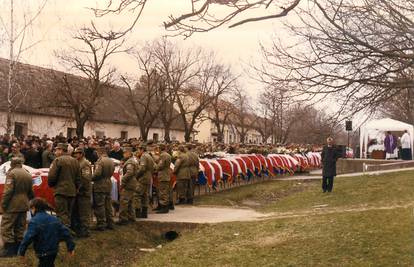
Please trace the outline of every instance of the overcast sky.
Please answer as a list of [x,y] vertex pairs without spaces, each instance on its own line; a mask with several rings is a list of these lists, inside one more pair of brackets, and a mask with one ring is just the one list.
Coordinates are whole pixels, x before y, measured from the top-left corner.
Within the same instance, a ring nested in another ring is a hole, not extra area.
[[[124,14],[120,16],[112,16],[97,20],[88,8],[95,7],[98,2],[101,6],[107,0],[49,0],[31,34],[25,41],[30,44],[31,40],[41,40],[43,41],[24,54],[22,59],[27,63],[61,69],[54,55],[54,51],[67,47],[71,40],[71,34],[82,25],[87,25],[91,20],[95,20],[101,28],[114,29],[129,25],[134,18],[132,14]],[[269,20],[269,21],[247,24],[231,29],[223,27],[207,33],[199,33],[186,40],[181,37],[173,37],[173,41],[179,42],[186,47],[199,46],[215,51],[220,59],[231,65],[236,73],[242,73],[247,63],[259,62],[260,58],[259,47],[259,41],[268,41],[273,34],[281,38],[286,34],[281,28],[282,20]],[[150,0],[137,26],[129,37],[129,43],[139,45],[169,33],[164,30],[162,24],[172,14],[176,16],[188,12],[190,0]],[[16,14],[17,22],[22,22],[22,10],[36,10],[36,4],[42,0],[16,0]],[[121,56],[114,63],[120,71],[134,73],[134,63]],[[256,97],[261,87],[259,83],[251,81],[247,76],[242,79],[242,84],[252,96]],[[0,0],[0,14],[7,28],[9,19],[9,0]],[[7,43],[2,42],[0,52],[1,57],[8,57]],[[258,11],[253,11],[247,15],[256,16],[262,14]],[[220,7],[217,10],[217,14],[224,14]]]

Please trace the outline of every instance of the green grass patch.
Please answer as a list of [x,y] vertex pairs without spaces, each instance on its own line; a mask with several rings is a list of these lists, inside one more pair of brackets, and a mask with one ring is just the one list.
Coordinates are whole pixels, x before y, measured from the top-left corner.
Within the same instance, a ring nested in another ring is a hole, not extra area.
[[[114,231],[96,232],[92,232],[91,237],[87,239],[74,240],[76,244],[75,255],[71,260],[67,256],[67,251],[64,243],[60,243],[60,251],[56,261],[56,266],[61,267],[72,267],[77,266],[84,267],[97,266],[95,267],[110,266],[130,266],[135,263],[139,263],[147,252],[141,252],[139,248],[153,248],[166,242],[161,238],[161,234],[169,229],[189,229],[186,225],[174,225],[145,222],[132,225],[116,227]],[[24,266],[20,259],[16,258],[5,259],[0,259],[0,267]],[[37,258],[35,257],[33,249],[29,249],[26,255],[28,266],[37,266]]]
[[276,219],[259,222],[239,223],[230,223],[206,226],[199,228],[192,232],[185,233],[180,239],[167,245],[161,250],[144,257],[140,263],[133,266],[280,266],[410,266],[414,264],[412,251],[414,247],[412,234],[413,218],[411,209],[394,209],[396,210],[358,212],[288,219]]
[[308,210],[320,205],[327,205],[327,208],[348,207],[363,207],[393,205],[400,205],[414,201],[414,171],[406,171],[408,172],[391,173],[373,176],[367,176],[335,178],[333,193],[321,193],[321,180],[311,181],[281,181],[273,180],[232,189],[210,195],[200,197],[196,199],[196,205],[202,205],[247,206],[265,212],[279,212]]

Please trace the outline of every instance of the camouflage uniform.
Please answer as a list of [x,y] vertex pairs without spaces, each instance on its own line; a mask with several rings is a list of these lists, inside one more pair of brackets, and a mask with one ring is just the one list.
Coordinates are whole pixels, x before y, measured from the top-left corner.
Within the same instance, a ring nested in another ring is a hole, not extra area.
[[48,186],[54,189],[55,206],[56,214],[58,218],[62,221],[62,223],[68,227],[70,227],[71,221],[71,216],[74,202],[80,183],[81,175],[79,162],[75,159],[70,156],[65,154],[56,158],[52,163],[48,175]]
[[91,215],[91,205],[92,185],[91,187],[92,174],[91,165],[89,161],[82,157],[79,161],[81,172],[81,185],[77,194],[75,204],[76,202],[75,208],[77,212],[76,215],[79,222],[79,227],[80,235],[85,236],[89,235],[89,231]]
[[136,179],[138,168],[136,161],[131,157],[124,163],[123,170],[123,176],[121,182],[120,210],[119,217],[120,223],[125,223],[129,221],[135,221],[135,214],[134,197],[136,192],[137,186],[137,179]]
[[189,163],[189,159],[187,153],[183,152],[179,152],[178,158],[177,159],[175,163],[174,172],[176,176],[177,180],[177,194],[179,199],[179,203],[182,204],[187,197],[189,196],[190,180],[191,175],[190,172]]
[[105,227],[112,228],[113,226],[113,220],[112,201],[111,197],[112,185],[111,178],[114,172],[115,168],[113,161],[106,156],[101,156],[98,160],[95,165],[95,171],[92,179],[94,183],[93,186],[94,211],[97,221],[97,229],[102,231]]
[[138,210],[141,209],[141,216],[136,215],[141,218],[146,216],[149,203],[149,195],[151,183],[152,176],[154,169],[155,164],[152,157],[149,153],[145,152],[141,156],[139,162],[139,166],[137,175],[138,179],[138,183],[136,195],[136,207]]
[[159,159],[159,163],[157,164],[156,168],[158,172],[159,184],[159,200],[161,207],[166,207],[169,205],[170,199],[171,186],[170,183],[170,172],[171,156],[166,152],[162,152]]
[[27,171],[22,168],[22,159],[12,158],[12,168],[7,173],[3,196],[2,202],[3,214],[1,222],[1,233],[4,244],[4,251],[1,256],[11,256],[12,254],[16,254],[19,244],[22,240],[26,224],[26,213],[29,207],[29,200],[34,197],[32,186],[32,176]]
[[190,149],[187,153],[189,160],[189,165],[191,179],[189,185],[189,187],[187,193],[187,202],[191,204],[193,200],[194,196],[195,184],[196,186],[199,169],[199,160],[198,155],[191,150]]

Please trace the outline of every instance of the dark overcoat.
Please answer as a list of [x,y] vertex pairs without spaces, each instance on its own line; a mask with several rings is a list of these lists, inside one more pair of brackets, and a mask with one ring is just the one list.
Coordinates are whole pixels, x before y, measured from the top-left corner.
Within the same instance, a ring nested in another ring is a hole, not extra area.
[[336,162],[337,160],[340,156],[340,154],[335,146],[327,147],[329,146],[324,146],[321,155],[322,163],[323,167],[322,176],[325,177],[332,177],[336,176]]

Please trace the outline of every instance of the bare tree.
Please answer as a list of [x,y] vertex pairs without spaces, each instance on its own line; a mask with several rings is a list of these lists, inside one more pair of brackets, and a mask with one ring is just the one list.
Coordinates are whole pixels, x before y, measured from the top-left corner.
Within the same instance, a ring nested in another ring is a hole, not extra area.
[[[43,0],[35,4],[31,3],[31,7],[38,6],[30,10],[23,11],[23,15],[16,16],[16,5],[14,0],[10,0],[8,23],[5,17],[4,18],[0,16],[0,33],[4,32],[7,39],[9,54],[8,82],[6,95],[7,101],[6,133],[11,135],[13,124],[13,117],[14,113],[25,100],[27,93],[26,87],[22,86],[16,78],[15,71],[16,66],[20,60],[23,53],[29,50],[39,43],[42,40],[33,40],[28,42],[26,36],[38,19],[47,3],[47,0]],[[19,9],[24,10],[20,5]]]
[[215,64],[216,60],[213,55],[208,55],[200,59],[201,68],[195,68],[196,74],[191,84],[187,87],[177,91],[176,102],[184,124],[185,136],[186,142],[190,141],[191,136],[197,123],[199,123],[209,118],[208,110],[215,101],[228,92],[234,80],[229,69],[219,64]]
[[[159,73],[164,79],[166,90],[160,94],[160,97],[167,98],[162,102],[166,103],[164,110],[161,110],[165,131],[165,137],[169,139],[169,134],[173,121],[177,118],[175,114],[174,104],[177,105],[181,119],[184,125],[185,131],[185,138],[187,141],[190,139],[193,127],[191,126],[191,122],[187,122],[187,116],[192,110],[194,113],[194,109],[189,110],[189,106],[193,103],[189,97],[189,94],[193,92],[190,86],[198,74],[200,60],[201,50],[183,50],[176,46],[165,38],[155,41],[153,45],[156,57],[158,62],[157,67]],[[198,112],[197,106],[195,111]]]
[[249,99],[245,91],[240,87],[238,87],[233,90],[233,94],[232,101],[234,108],[233,114],[230,119],[231,124],[237,133],[239,137],[239,143],[244,143],[248,140],[246,140],[248,132],[252,127],[252,124],[255,119],[255,117],[252,112]]
[[[180,34],[187,37],[191,36],[194,32],[206,32],[224,25],[229,24],[229,28],[234,27],[247,23],[279,18],[288,15],[292,10],[298,6],[301,0],[207,0],[188,0],[191,7],[188,13],[182,14],[178,16],[170,15],[167,21],[164,22],[164,27],[176,34]],[[117,1],[109,0],[104,8],[94,8],[93,10],[96,16],[100,17],[109,14],[122,14],[128,12],[132,12],[136,15],[130,26],[120,32],[121,36],[135,27],[149,0],[121,0]],[[237,18],[252,10],[258,9],[262,10],[263,14],[257,17],[252,17],[246,18],[236,21]]]
[[387,101],[384,101],[380,106],[383,114],[392,118],[398,120],[406,122],[410,124],[414,124],[414,88],[408,88],[399,91],[399,93],[395,95]]
[[324,111],[311,106],[301,106],[300,104],[296,104],[290,111],[292,120],[291,122],[290,129],[291,129],[290,133],[286,138],[286,142],[290,143],[303,144],[323,144],[327,137],[331,136],[338,137],[342,134],[341,129],[341,124],[329,117]]
[[[291,131],[291,126],[295,119],[292,115],[292,110],[295,101],[291,94],[291,88],[289,88],[287,84],[281,83],[270,86],[269,84],[259,97],[259,105],[266,120],[263,122],[271,125],[263,125],[263,123],[257,127],[259,132],[265,137],[269,135],[272,137],[272,143],[284,143],[286,142]],[[271,133],[265,133],[266,130]]]
[[85,124],[93,117],[96,108],[102,100],[105,90],[111,90],[115,69],[109,66],[109,58],[114,55],[128,50],[123,48],[124,40],[120,40],[115,38],[107,38],[113,34],[110,32],[105,33],[106,38],[102,38],[103,35],[99,32],[93,23],[90,27],[83,27],[73,38],[83,46],[78,48],[72,47],[70,51],[60,51],[57,55],[64,65],[68,66],[71,71],[82,75],[84,79],[73,78],[72,76],[64,74],[60,77],[55,77],[60,82],[60,86],[56,86],[57,99],[60,107],[69,109],[73,114],[76,125],[76,133],[79,137],[83,137]]
[[147,141],[149,131],[160,116],[160,112],[165,109],[166,102],[168,98],[163,95],[165,90],[165,83],[162,76],[158,74],[156,65],[157,63],[155,54],[151,47],[146,46],[139,52],[135,53],[134,55],[138,63],[138,67],[141,74],[139,81],[135,82],[135,86],[131,85],[131,81],[124,76],[121,76],[121,80],[128,87],[128,100],[132,107],[141,134],[141,138],[145,141]]
[[354,0],[330,0],[324,1],[312,0],[316,4],[304,9],[299,10],[301,22],[297,24],[290,24],[289,28],[296,37],[297,43],[293,45],[287,45],[274,40],[271,47],[263,47],[263,64],[255,67],[260,80],[270,85],[284,82],[296,88],[296,92],[304,99],[314,102],[323,100],[329,97],[338,103],[339,109],[337,115],[347,116],[363,110],[374,112],[381,103],[389,100],[396,94],[402,90],[413,87],[412,79],[407,79],[401,74],[413,68],[414,58],[412,53],[414,42],[412,29],[414,25],[412,18],[414,7],[414,1],[386,0],[375,1],[371,0],[360,1]]

